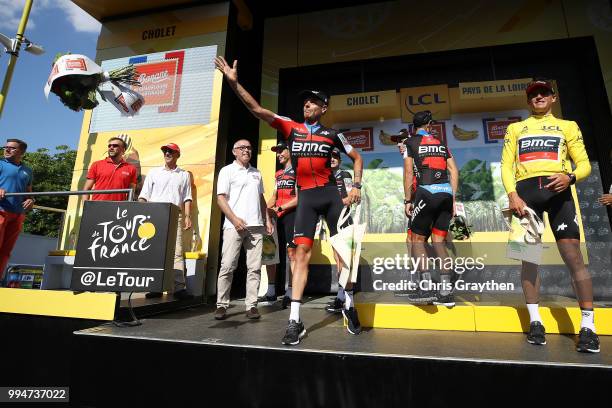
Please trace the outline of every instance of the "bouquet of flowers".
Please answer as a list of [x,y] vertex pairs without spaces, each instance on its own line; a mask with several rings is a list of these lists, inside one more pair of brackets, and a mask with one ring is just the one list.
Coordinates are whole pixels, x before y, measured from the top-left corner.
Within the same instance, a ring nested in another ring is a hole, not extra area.
[[[74,111],[79,111],[83,109],[93,109],[98,105],[97,94],[105,101],[110,101],[123,115],[130,116],[138,112],[144,102],[144,98],[132,90],[129,86],[140,86],[137,76],[138,74],[134,66],[130,65],[109,71],[105,71],[93,61],[84,55],[74,54],[58,54],[55,59],[50,76],[45,87],[45,94],[48,99],[49,92],[56,94],[65,106]],[[102,84],[110,83],[110,91],[102,89]]]

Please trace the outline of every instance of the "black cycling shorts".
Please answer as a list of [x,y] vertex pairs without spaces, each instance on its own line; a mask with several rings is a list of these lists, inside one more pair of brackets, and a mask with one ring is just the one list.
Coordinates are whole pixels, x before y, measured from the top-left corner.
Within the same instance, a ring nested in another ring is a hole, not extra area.
[[296,212],[294,239],[295,244],[312,247],[317,224],[320,215],[324,216],[332,236],[337,233],[337,224],[343,205],[341,197],[336,185],[319,187],[305,190],[300,190]]
[[418,187],[415,194],[413,208],[412,218],[410,222],[410,233],[426,236],[433,234],[444,237],[447,235],[453,210],[453,195],[445,192],[432,193],[421,187]]
[[279,243],[279,248],[283,248],[287,246],[291,247],[293,242],[293,237],[294,231],[296,210],[293,210],[288,213],[285,213],[282,217],[278,219],[277,224]]
[[563,239],[580,239],[580,235],[576,209],[570,188],[558,193],[545,188],[550,181],[546,176],[538,176],[516,182],[516,191],[519,196],[526,204],[530,208],[544,221],[543,213],[547,212],[550,225],[556,240]]

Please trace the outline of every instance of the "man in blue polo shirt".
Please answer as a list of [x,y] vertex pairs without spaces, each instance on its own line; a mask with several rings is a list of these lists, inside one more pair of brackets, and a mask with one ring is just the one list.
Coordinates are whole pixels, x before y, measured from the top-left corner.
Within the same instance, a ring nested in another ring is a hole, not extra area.
[[12,250],[21,231],[25,215],[25,211],[31,209],[34,204],[34,199],[21,196],[4,197],[6,193],[28,192],[32,191],[32,170],[23,164],[22,159],[28,145],[20,139],[8,139],[3,148],[3,157],[0,161],[0,281],[2,278]]

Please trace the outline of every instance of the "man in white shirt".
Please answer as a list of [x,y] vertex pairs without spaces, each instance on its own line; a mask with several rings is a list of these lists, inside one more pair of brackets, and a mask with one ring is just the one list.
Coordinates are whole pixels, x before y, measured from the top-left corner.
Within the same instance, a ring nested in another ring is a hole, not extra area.
[[[191,189],[191,177],[189,173],[176,165],[180,154],[180,147],[174,143],[169,143],[161,147],[164,157],[165,165],[150,170],[145,179],[139,198],[140,202],[162,202],[176,204],[180,209],[178,222],[174,261],[174,270],[175,274],[174,287],[174,297],[180,300],[188,299],[193,297],[187,293],[185,281],[183,246],[183,231],[192,228],[191,213],[192,194]],[[147,298],[161,297],[161,293],[151,292],[146,295]]]
[[252,155],[252,148],[249,140],[238,140],[234,145],[232,151],[235,157],[235,161],[220,170],[217,182],[217,202],[225,217],[223,228],[222,260],[217,283],[217,307],[214,317],[218,320],[226,319],[226,311],[229,305],[230,293],[234,270],[236,269],[241,247],[245,247],[247,268],[246,291],[246,317],[250,319],[258,319],[260,315],[257,309],[257,296],[259,287],[263,240],[264,233],[269,235],[273,233],[273,226],[268,213],[265,200],[261,173],[249,163]]

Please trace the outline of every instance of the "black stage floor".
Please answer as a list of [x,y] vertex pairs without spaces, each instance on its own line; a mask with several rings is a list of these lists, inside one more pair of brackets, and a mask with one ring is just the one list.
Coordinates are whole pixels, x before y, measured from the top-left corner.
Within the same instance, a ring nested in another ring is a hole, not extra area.
[[297,347],[289,347],[281,344],[290,310],[281,310],[279,302],[275,306],[260,307],[261,320],[246,320],[243,302],[236,301],[228,311],[228,318],[223,321],[214,320],[212,313],[214,309],[210,306],[184,310],[142,320],[143,325],[129,328],[119,328],[109,324],[77,332],[78,335],[106,336],[142,340],[199,344],[214,344],[218,346],[259,348],[340,354],[344,353],[408,358],[463,360],[525,364],[575,365],[612,369],[612,336],[600,336],[602,352],[598,354],[583,354],[574,351],[575,336],[547,334],[547,346],[539,347],[526,343],[524,334],[390,329],[366,329],[358,336],[350,335],[343,326],[342,315],[327,314],[322,308],[330,297],[313,298],[302,307],[301,317],[309,334]]
[[[547,401],[589,400],[607,393],[612,380],[612,336],[601,336],[601,354],[580,354],[574,350],[574,336],[548,334],[546,347],[527,345],[524,334],[384,329],[366,329],[359,337],[348,334],[339,315],[328,315],[322,308],[329,297],[312,299],[305,304],[301,314],[309,335],[298,346],[289,347],[281,345],[289,310],[281,310],[278,305],[260,308],[263,317],[258,321],[246,320],[243,303],[234,302],[225,321],[214,321],[212,306],[197,307],[144,319],[141,327],[119,328],[109,324],[75,332],[80,360],[75,362],[73,396],[85,406],[105,406],[106,400],[92,396],[97,386],[119,384],[125,398],[130,399],[127,386],[148,388],[153,401],[175,403],[177,398],[190,407],[200,393],[219,392],[233,406],[369,406],[396,406],[412,402],[430,406],[447,406],[457,402],[484,403],[500,393],[506,393],[528,383],[527,390],[540,392]],[[522,401],[528,395],[509,393],[504,400]],[[588,384],[588,395],[580,390],[579,384]],[[174,391],[178,385],[183,391],[178,398]]]

